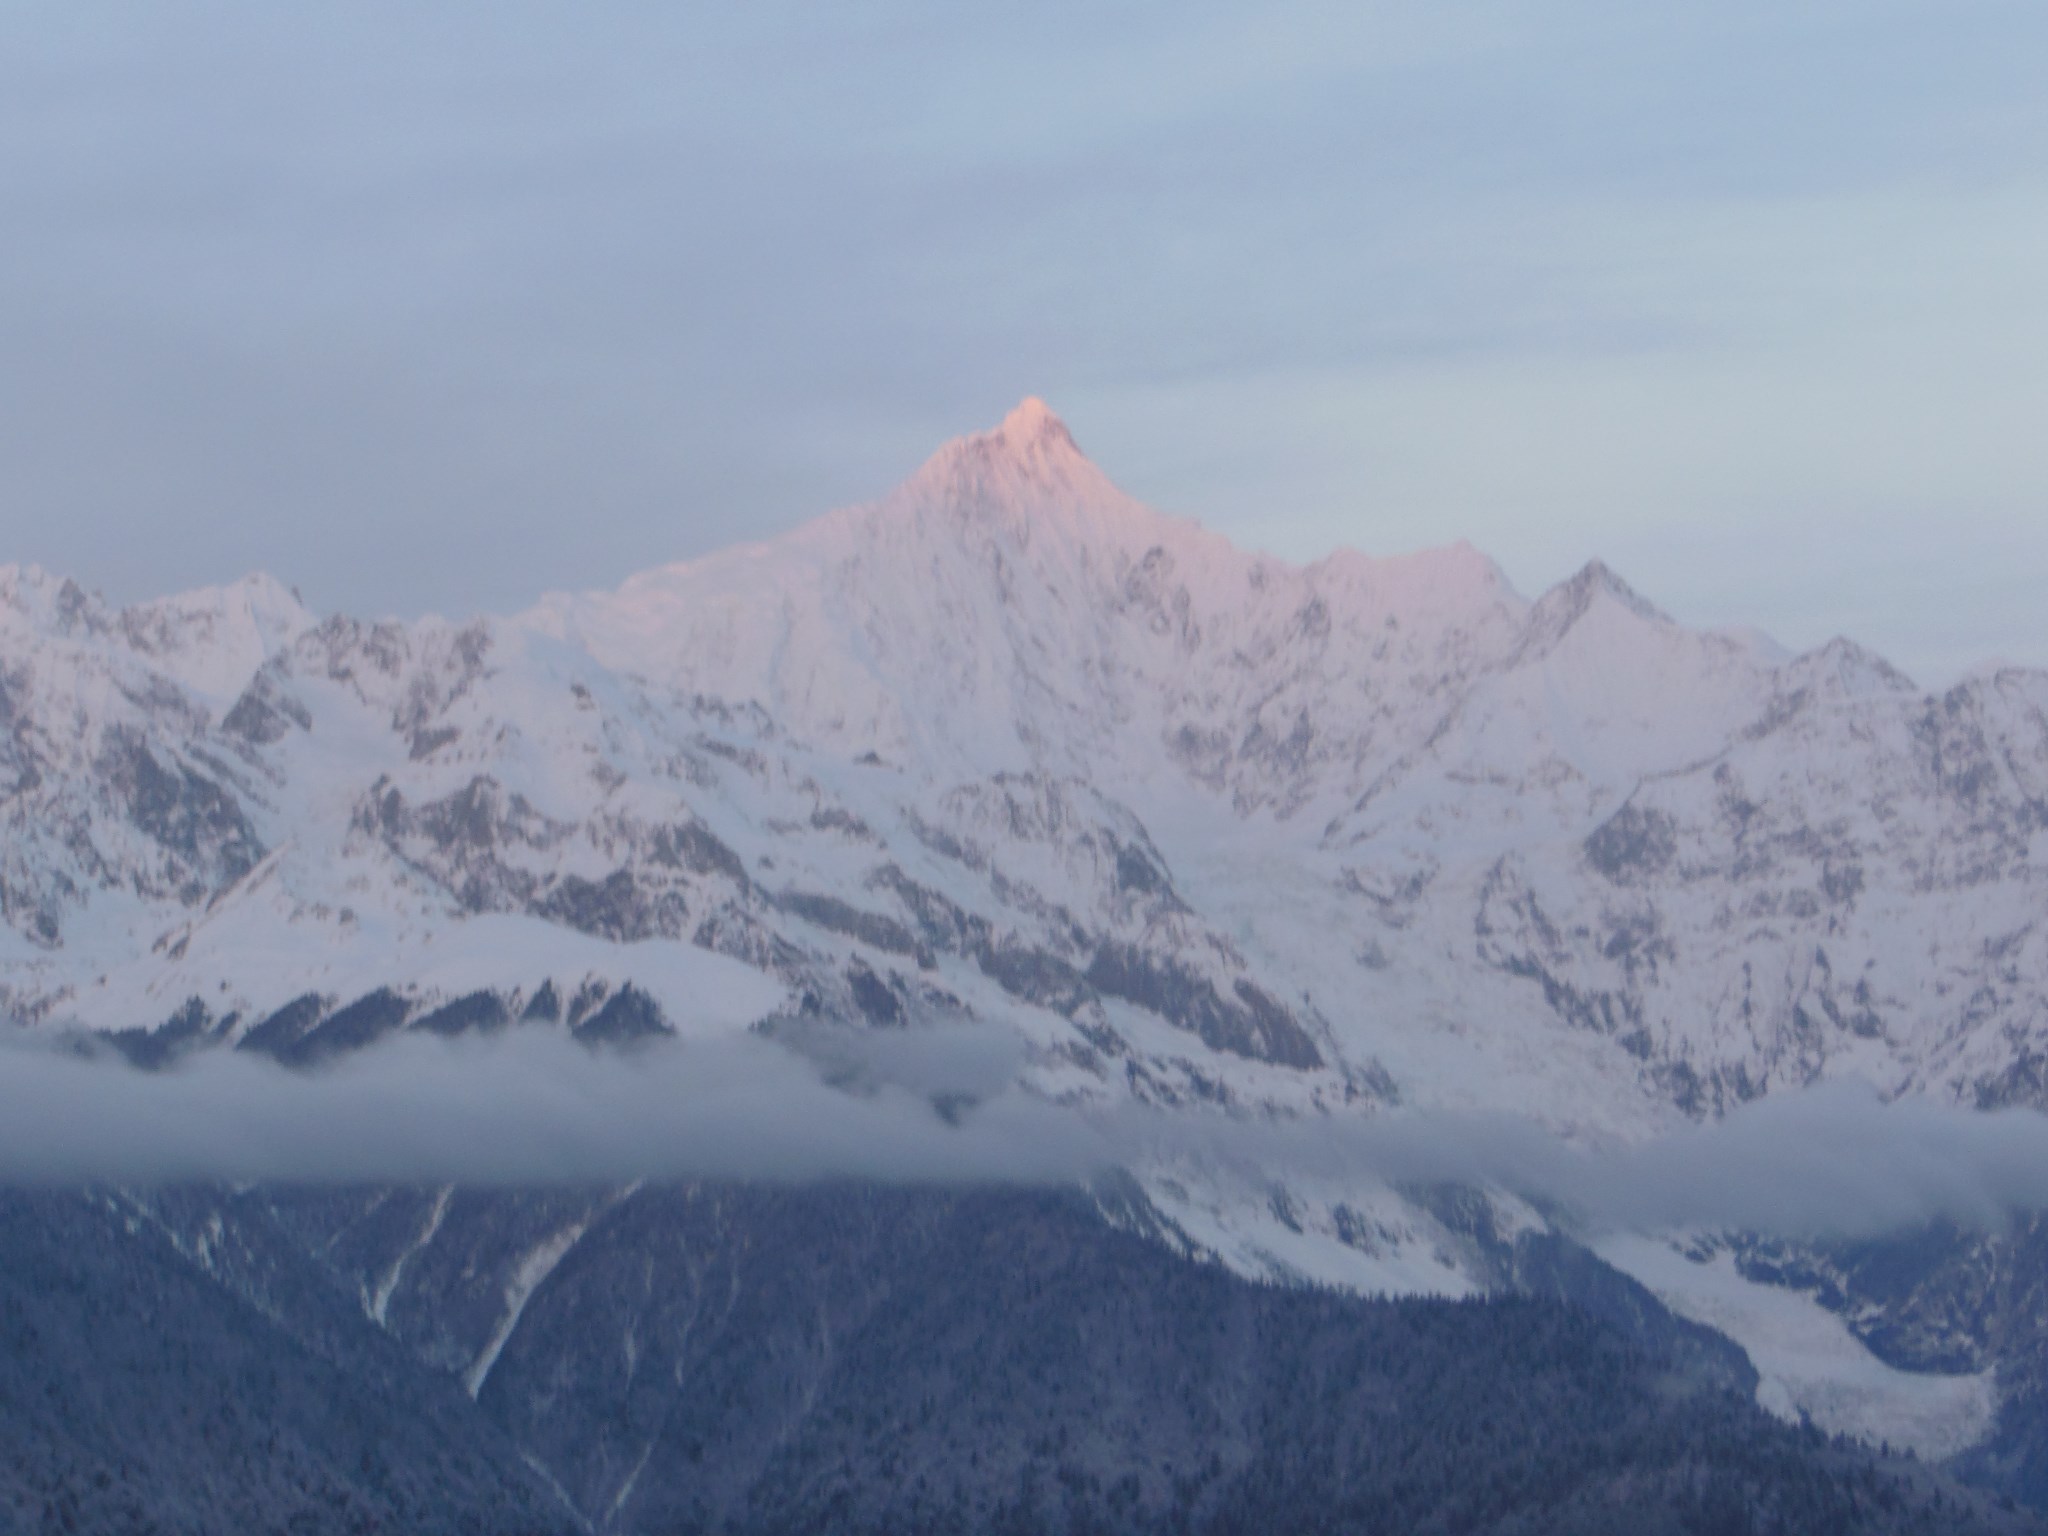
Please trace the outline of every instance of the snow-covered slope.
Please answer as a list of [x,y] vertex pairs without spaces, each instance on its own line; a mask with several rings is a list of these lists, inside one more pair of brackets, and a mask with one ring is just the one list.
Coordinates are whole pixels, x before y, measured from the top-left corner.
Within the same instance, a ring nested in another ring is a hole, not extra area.
[[[161,1049],[214,1034],[308,1061],[403,1026],[456,1029],[530,1013],[603,1035],[786,1027],[808,1018],[884,1026],[971,1017],[1015,1032],[1035,1086],[1054,1096],[1362,1114],[1388,1102],[1517,1109],[1576,1133],[1634,1136],[1833,1073],[1972,1105],[2048,1100],[2048,675],[1989,672],[1934,698],[1845,640],[1797,657],[1752,634],[1680,627],[1597,562],[1531,603],[1471,547],[1289,566],[1137,504],[1106,479],[1042,403],[1027,400],[994,431],[948,444],[896,491],[773,540],[470,624],[319,621],[267,577],[119,611],[35,569],[0,569],[0,1005],[33,1022],[169,1029]],[[1159,1191],[1186,1229],[1242,1264],[1412,1290],[1474,1283],[1456,1234],[1413,1204],[1308,1190],[1277,1226],[1264,1195],[1170,1180]]]
[[[1526,1105],[1563,1123],[1630,1131],[1842,1069],[1971,1104],[2040,1097],[2042,826],[2048,818],[2048,677],[2002,671],[1933,698],[1845,641],[1793,658],[1755,635],[1683,629],[1598,564],[1530,603],[1468,546],[1380,560],[1345,551],[1303,568],[1255,555],[1125,497],[1040,402],[1029,400],[992,432],[948,444],[897,491],[768,543],[636,576],[616,592],[550,596],[525,615],[456,625],[317,621],[267,577],[119,611],[34,569],[0,571],[1,999],[26,1018],[149,1026],[193,999],[244,1028],[309,990],[339,1000],[358,983],[532,991],[534,956],[565,973],[690,977],[676,996],[732,998],[729,1019],[779,1006],[889,1020],[964,1013],[1012,1023],[1061,1091],[1219,1094],[1297,1104],[1387,1097]],[[527,923],[531,941],[480,945],[482,914]]]
[[783,540],[637,576],[616,593],[547,600],[525,621],[570,640],[610,667],[711,696],[756,702],[790,735],[851,758],[871,753],[931,777],[1007,770],[1086,775],[1120,791],[1186,781],[1231,792],[1238,810],[1296,807],[1326,773],[1339,785],[1422,738],[1441,710],[1437,698],[1512,645],[1527,607],[1490,562],[1465,546],[1386,562],[1345,553],[1301,570],[1236,550],[1220,537],[1132,502],[1082,455],[1064,426],[1034,399],[1017,408],[995,432],[951,443],[881,503],[833,514]]

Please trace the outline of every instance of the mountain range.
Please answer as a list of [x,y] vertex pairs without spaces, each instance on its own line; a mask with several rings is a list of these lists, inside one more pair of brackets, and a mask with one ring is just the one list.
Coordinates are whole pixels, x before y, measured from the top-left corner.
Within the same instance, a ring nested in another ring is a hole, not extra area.
[[[526,1021],[598,1044],[668,1047],[749,1031],[811,1051],[820,1032],[985,1029],[1013,1045],[1022,1086],[1049,1102],[1313,1123],[1405,1109],[1523,1116],[1576,1143],[1631,1145],[1835,1078],[1976,1111],[2048,1105],[2048,673],[1989,669],[1932,694],[1847,639],[1793,655],[1757,633],[1681,626],[1598,562],[1531,599],[1469,545],[1380,559],[1346,551],[1302,567],[1249,551],[1126,497],[1033,399],[989,432],[950,442],[896,490],[771,540],[471,622],[322,618],[269,576],[122,609],[36,568],[0,567],[0,1006],[33,1032],[97,1035],[152,1069],[210,1049],[255,1051],[308,1071],[404,1031],[486,1033]],[[1994,1485],[2048,1500],[2048,1328],[2030,1313],[2037,1231],[1936,1230],[1854,1246],[1707,1234],[1597,1241],[1598,1259],[1747,1349],[1760,1400],[1783,1416],[1988,1467]],[[1460,1296],[1515,1288],[1519,1245],[1553,1220],[1520,1200],[1304,1177],[1284,1185],[1165,1163],[1134,1169],[1151,1229],[1247,1277],[1382,1294]],[[541,1223],[484,1306],[512,1323],[559,1262],[527,1263],[589,1220]],[[409,1254],[437,1240],[432,1199],[379,1250],[365,1309],[383,1327]]]

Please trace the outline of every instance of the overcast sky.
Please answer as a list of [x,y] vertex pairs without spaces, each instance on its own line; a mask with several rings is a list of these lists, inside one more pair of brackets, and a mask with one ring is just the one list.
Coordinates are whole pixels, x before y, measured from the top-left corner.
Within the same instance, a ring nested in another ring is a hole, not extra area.
[[547,587],[609,585],[636,569],[763,535],[888,488],[944,437],[991,424],[1023,394],[1043,394],[1103,467],[1139,496],[1292,559],[1346,544],[1383,553],[1470,537],[1532,593],[1598,554],[1685,620],[1760,624],[1794,645],[1851,632],[1932,683],[1989,656],[2048,661],[2048,172],[2048,11],[2035,0],[1574,0],[1412,3],[747,6],[16,1],[0,9],[0,560],[35,560],[126,600],[268,567],[321,607],[372,613],[516,609]]

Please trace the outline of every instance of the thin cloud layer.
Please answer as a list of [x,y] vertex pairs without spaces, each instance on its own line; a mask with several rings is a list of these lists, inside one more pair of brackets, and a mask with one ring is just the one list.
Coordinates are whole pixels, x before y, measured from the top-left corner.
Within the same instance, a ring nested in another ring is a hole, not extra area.
[[1756,1101],[1711,1124],[1691,1126],[1642,1143],[1589,1146],[1566,1140],[1526,1120],[1495,1116],[1405,1111],[1373,1119],[1283,1123],[1186,1125],[1163,1117],[1117,1144],[1142,1156],[1225,1160],[1241,1173],[1280,1177],[1292,1171],[1326,1182],[1365,1176],[1393,1184],[1465,1184],[1511,1191],[1578,1230],[1739,1230],[1790,1238],[1856,1238],[1909,1229],[1940,1219],[1988,1229],[2048,1207],[2048,1116],[2022,1109],[1978,1113],[1915,1099],[1887,1103],[1862,1082],[1839,1082]]
[[1632,1146],[1575,1146],[1525,1120],[1404,1110],[1367,1118],[1247,1121],[1215,1112],[1063,1108],[1015,1087],[1016,1046],[978,1031],[895,1036],[838,1035],[801,1042],[802,1054],[755,1037],[605,1056],[543,1031],[488,1041],[403,1038],[310,1074],[230,1051],[206,1053],[167,1073],[142,1073],[114,1059],[31,1045],[0,1051],[0,1183],[391,1182],[521,1185],[701,1178],[798,1182],[852,1179],[900,1183],[1072,1183],[1113,1168],[1208,1165],[1232,1175],[1330,1185],[1456,1183],[1508,1190],[1583,1230],[1737,1229],[1790,1237],[1862,1237],[1945,1219],[1986,1227],[2048,1207],[2048,1117],[2029,1111],[1973,1113],[1916,1100],[1887,1104],[1865,1086],[1843,1083],[1763,1100],[1716,1122]]
[[941,1113],[950,1092],[970,1093],[987,1080],[988,1054],[946,1039],[908,1075],[884,1056],[835,1073],[832,1087],[805,1058],[752,1038],[624,1055],[595,1055],[562,1036],[535,1032],[490,1042],[404,1038],[311,1074],[288,1071],[263,1058],[213,1051],[160,1075],[60,1050],[15,1050],[0,1058],[0,1179],[36,1183],[447,1181],[504,1185],[626,1181],[638,1178],[1060,1182],[1106,1160],[1103,1151],[1076,1143],[1082,1125],[1042,1102],[1012,1092],[983,1102],[962,1126]]

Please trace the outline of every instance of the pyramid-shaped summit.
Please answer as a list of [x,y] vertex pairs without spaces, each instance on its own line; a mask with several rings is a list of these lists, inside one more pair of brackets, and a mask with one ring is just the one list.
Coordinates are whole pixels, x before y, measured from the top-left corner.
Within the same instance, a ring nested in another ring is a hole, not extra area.
[[1028,396],[1009,412],[992,434],[1017,448],[1028,448],[1044,442],[1063,442],[1069,447],[1074,447],[1072,436],[1065,424],[1042,399],[1036,396]]
[[1039,514],[1055,507],[1078,512],[1122,511],[1137,505],[1082,452],[1064,422],[1041,398],[1025,397],[994,429],[953,439],[940,447],[925,464],[887,499],[894,503],[947,504],[966,510],[1000,509]]

